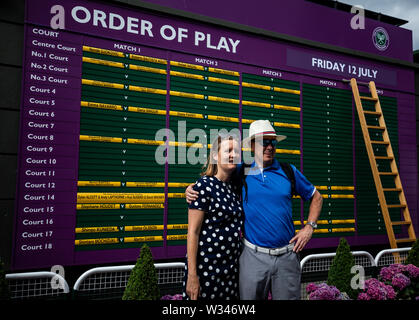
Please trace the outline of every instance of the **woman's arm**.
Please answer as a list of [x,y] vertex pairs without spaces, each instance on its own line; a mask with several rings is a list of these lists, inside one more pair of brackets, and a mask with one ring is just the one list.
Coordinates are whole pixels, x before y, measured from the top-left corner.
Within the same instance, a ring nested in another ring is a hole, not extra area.
[[197,300],[199,295],[199,291],[200,287],[199,280],[197,273],[197,263],[198,245],[200,232],[204,216],[204,212],[200,210],[194,209],[188,209],[188,232],[187,237],[188,275],[186,287],[186,292],[191,300]]

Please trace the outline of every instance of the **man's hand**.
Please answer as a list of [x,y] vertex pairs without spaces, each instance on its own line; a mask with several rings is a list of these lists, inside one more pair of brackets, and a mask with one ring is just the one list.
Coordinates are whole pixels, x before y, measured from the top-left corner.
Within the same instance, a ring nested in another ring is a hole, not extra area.
[[[298,252],[302,250],[311,238],[314,231],[313,227],[309,225],[305,225],[303,229],[302,229],[291,239],[289,243],[295,242],[293,251]],[[311,202],[309,210],[308,221],[317,221],[319,217],[322,208],[323,198],[321,194],[316,190],[311,198]]]
[[305,225],[305,227],[298,232],[297,235],[292,238],[289,243],[291,243],[295,242],[294,246],[293,251],[298,253],[302,250],[311,238],[314,230],[313,229],[310,225]]
[[199,192],[195,191],[193,188],[193,186],[196,184],[190,184],[185,191],[185,195],[187,203],[189,204],[193,201],[194,201],[198,198]]

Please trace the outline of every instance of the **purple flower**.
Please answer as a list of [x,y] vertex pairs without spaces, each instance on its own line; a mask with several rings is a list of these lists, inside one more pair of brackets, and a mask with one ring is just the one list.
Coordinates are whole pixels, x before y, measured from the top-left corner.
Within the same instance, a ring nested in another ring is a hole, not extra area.
[[177,294],[173,295],[166,295],[160,298],[162,299],[159,300],[182,300],[182,295],[180,294]]
[[380,279],[383,281],[389,281],[391,282],[393,278],[396,274],[402,273],[405,269],[405,266],[400,264],[393,264],[387,267],[383,267],[380,271]]
[[419,268],[416,266],[412,264],[408,264],[405,269],[405,271],[411,279],[414,279],[419,277]]
[[[311,286],[310,286],[309,290],[310,290],[314,289],[311,293],[309,295],[309,299],[312,300],[342,300],[342,296],[339,290],[334,286],[328,286],[327,284],[323,283],[317,286],[315,285]],[[313,288],[316,286],[316,288],[315,289]]]
[[361,300],[385,300],[394,299],[396,295],[394,289],[389,285],[387,285],[380,281],[374,278],[372,278],[365,281],[365,287],[363,291],[358,295],[358,299]]
[[391,282],[394,287],[400,290],[402,290],[408,286],[409,284],[410,286],[410,280],[408,277],[401,273],[398,273],[393,277],[392,282]]
[[318,289],[318,286],[314,283],[309,283],[306,288],[306,292],[309,294],[314,291]]
[[388,285],[384,286],[386,287],[387,293],[387,298],[388,300],[392,300],[395,299],[396,295],[396,293],[393,288],[392,286]]
[[371,300],[371,298],[367,293],[363,292],[358,295],[358,300]]

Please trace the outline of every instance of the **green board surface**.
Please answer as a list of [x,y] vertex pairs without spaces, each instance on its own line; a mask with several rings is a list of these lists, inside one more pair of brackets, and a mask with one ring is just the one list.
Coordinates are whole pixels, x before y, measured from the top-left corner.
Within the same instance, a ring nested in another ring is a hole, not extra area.
[[[375,234],[386,234],[359,124],[353,104],[352,91],[268,77],[231,70],[213,69],[206,67],[169,61],[148,59],[140,60],[95,53],[85,50],[83,54],[83,78],[81,104],[78,185],[78,202],[76,228],[76,250],[95,250],[139,247],[144,243],[153,246],[177,246],[186,244],[188,216],[184,193],[187,186],[199,178],[214,138],[221,129],[246,137],[251,122],[260,119],[269,119],[277,133],[288,136],[277,148],[277,160],[294,164],[316,187],[324,198],[323,207],[315,237],[333,237]],[[395,98],[381,97],[381,102],[396,158],[398,152],[397,117],[397,102]],[[296,230],[300,229],[307,217],[310,204],[297,197],[293,201],[293,219]],[[242,159],[253,159],[250,150],[243,149]],[[381,145],[375,151],[378,156],[386,151]],[[372,136],[379,138],[379,132],[371,131]],[[384,161],[378,165],[385,169],[388,164]],[[397,217],[399,211],[395,209],[391,216]],[[169,132],[169,144],[165,139]],[[366,104],[366,109],[374,106]]]

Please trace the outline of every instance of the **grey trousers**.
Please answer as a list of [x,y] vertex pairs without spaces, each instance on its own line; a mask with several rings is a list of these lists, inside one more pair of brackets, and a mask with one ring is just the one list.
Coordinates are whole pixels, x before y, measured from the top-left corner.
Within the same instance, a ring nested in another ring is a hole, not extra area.
[[240,258],[240,266],[239,285],[240,299],[245,300],[266,300],[268,297],[268,292],[271,292],[273,300],[299,300],[301,295],[300,291],[301,275],[300,260],[298,254],[292,251],[279,256],[272,256],[265,253],[257,252],[243,245],[243,251]]

